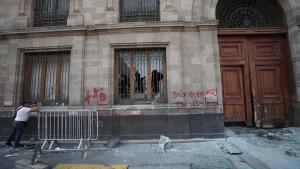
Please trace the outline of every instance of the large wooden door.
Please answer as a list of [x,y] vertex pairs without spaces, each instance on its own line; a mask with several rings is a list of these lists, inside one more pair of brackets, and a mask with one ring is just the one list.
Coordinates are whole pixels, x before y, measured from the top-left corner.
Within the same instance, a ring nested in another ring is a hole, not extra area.
[[285,59],[282,47],[282,37],[278,36],[258,35],[260,36],[240,35],[238,36],[219,36],[219,42],[221,69],[223,93],[224,117],[225,122],[245,122],[249,125],[253,124],[254,121],[257,127],[274,127],[286,125],[287,113],[287,96],[288,92],[285,83],[286,82],[284,68]]
[[282,47],[282,38],[279,36],[273,36],[261,37],[255,36],[248,38],[249,46],[250,71],[252,96],[253,96],[254,111],[256,126],[261,127],[270,127],[283,126],[286,124],[287,114],[287,101],[285,97],[288,93],[285,84],[286,80],[282,78],[287,76],[284,71],[285,67],[285,59]]

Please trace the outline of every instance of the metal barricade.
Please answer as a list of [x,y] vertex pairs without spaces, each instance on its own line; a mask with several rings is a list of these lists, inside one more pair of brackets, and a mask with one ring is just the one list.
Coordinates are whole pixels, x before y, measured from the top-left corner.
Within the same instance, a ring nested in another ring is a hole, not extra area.
[[44,142],[41,149],[44,149],[46,144],[50,141],[50,145],[48,150],[51,150],[54,143],[60,141],[68,141],[66,142],[75,141],[79,141],[78,150],[80,149],[84,140],[90,141],[97,140],[99,135],[99,125],[98,112],[95,110],[56,110],[52,111],[40,111],[38,114],[38,136],[39,140],[43,140]]

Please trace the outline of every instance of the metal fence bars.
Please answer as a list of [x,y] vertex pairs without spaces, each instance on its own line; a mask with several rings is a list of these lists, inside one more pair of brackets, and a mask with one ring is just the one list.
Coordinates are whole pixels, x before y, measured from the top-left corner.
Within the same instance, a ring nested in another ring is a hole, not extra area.
[[38,114],[38,136],[39,140],[43,140],[44,142],[41,149],[44,149],[47,143],[50,142],[50,147],[49,145],[48,150],[52,149],[55,142],[61,141],[65,141],[69,142],[74,141],[79,141],[78,150],[80,149],[84,140],[92,141],[98,139],[99,131],[99,123],[98,112],[95,110],[59,110],[55,111],[40,111]]

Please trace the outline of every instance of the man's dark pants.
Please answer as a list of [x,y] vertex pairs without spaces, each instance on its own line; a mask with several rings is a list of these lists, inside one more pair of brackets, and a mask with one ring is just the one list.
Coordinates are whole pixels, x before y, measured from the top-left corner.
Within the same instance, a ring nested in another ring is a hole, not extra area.
[[15,145],[19,145],[20,143],[21,138],[25,127],[27,123],[22,121],[14,121],[13,124],[13,129],[7,141],[7,143],[11,143],[11,140],[12,142],[15,137]]

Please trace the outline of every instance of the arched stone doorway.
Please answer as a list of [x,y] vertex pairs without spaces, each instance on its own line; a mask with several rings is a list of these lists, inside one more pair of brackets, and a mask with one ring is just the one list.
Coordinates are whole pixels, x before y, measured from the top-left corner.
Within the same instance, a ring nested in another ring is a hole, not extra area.
[[224,118],[225,122],[244,122],[249,126],[254,124],[258,127],[280,127],[288,125],[288,120],[290,108],[290,90],[288,74],[289,61],[287,37],[287,29],[284,12],[277,1],[273,0],[219,0],[216,9],[216,17],[219,21],[218,30],[219,47],[223,94]]

